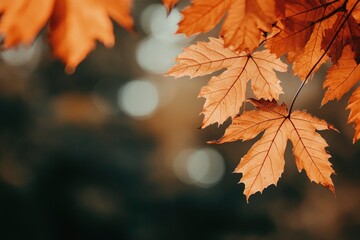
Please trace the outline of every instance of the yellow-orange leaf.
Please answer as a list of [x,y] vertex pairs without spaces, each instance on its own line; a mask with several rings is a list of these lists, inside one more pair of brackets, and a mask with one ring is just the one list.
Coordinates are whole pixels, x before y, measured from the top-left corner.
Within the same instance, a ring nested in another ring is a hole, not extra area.
[[276,1],[270,0],[234,0],[230,8],[226,19],[222,27],[220,35],[223,36],[226,46],[232,46],[238,50],[243,50],[247,49],[251,52],[258,46],[262,38],[260,30],[267,32],[271,32],[271,24],[276,21],[277,16],[276,5]]
[[84,0],[80,1],[64,0],[0,0],[0,34],[4,35],[4,44],[5,48],[11,47],[21,43],[30,44],[43,27],[49,22],[49,37],[52,47],[54,55],[64,61],[68,71],[72,71],[86,56],[95,46],[97,40],[102,42],[109,47],[114,44],[114,39],[111,18],[118,22],[122,26],[130,31],[134,23],[130,14],[132,0]]
[[238,53],[231,48],[224,48],[222,39],[210,38],[210,42],[200,42],[188,48],[181,54],[177,57],[178,64],[168,71],[167,75],[177,77],[188,76],[193,77],[206,75],[222,69],[227,69],[223,73],[210,79],[209,83],[201,89],[199,96],[206,98],[203,111],[204,116],[202,128],[214,123],[222,124],[227,118],[232,117],[238,114],[239,110],[245,99],[246,83],[252,79],[251,85],[255,96],[259,98],[271,99],[277,99],[282,92],[279,79],[277,77],[274,70],[284,72],[287,70],[287,65],[277,58],[267,50],[250,54],[244,52]]
[[303,81],[314,66],[316,66],[312,72],[314,72],[318,70],[322,64],[326,62],[328,58],[324,53],[326,52],[321,48],[321,44],[323,39],[323,36],[326,30],[332,27],[336,20],[336,15],[326,19],[322,21],[315,24],[313,31],[309,39],[304,48],[303,53],[295,57],[293,68],[294,73],[298,75]]
[[353,123],[355,124],[355,133],[353,139],[353,143],[360,139],[360,87],[355,90],[350,98],[347,108],[350,112],[348,120],[348,124]]
[[232,0],[193,0],[191,5],[186,8],[182,11],[183,19],[179,24],[178,33],[184,33],[188,36],[198,33],[207,32],[214,28],[220,21],[230,6]]
[[299,172],[304,170],[311,181],[321,184],[334,192],[335,191],[331,176],[334,172],[328,160],[330,156],[325,149],[328,145],[325,141],[315,130],[322,130],[335,129],[323,120],[316,118],[305,112],[295,111],[289,115],[287,108],[285,104],[278,106],[276,101],[259,100],[251,99],[249,100],[258,110],[248,111],[239,116],[234,118],[232,123],[226,130],[224,136],[220,139],[210,143],[221,143],[239,140],[249,140],[255,137],[263,131],[265,131],[262,137],[252,146],[248,152],[241,160],[234,172],[243,174],[240,182],[245,184],[244,194],[248,200],[251,195],[259,191],[261,192],[270,185],[274,184],[276,185],[284,169],[284,152],[289,138],[293,145],[293,151]]
[[330,177],[334,172],[328,159],[332,156],[324,149],[328,146],[325,140],[314,130],[329,130],[329,129],[337,131],[332,125],[330,125],[325,121],[312,116],[306,112],[294,111],[288,120],[291,124],[292,128],[288,133],[289,138],[293,145],[293,152],[296,160],[296,164],[299,171],[305,170],[307,175],[310,180],[322,185],[334,192],[335,192],[334,185]]
[[182,11],[183,19],[179,24],[178,33],[184,33],[189,36],[197,33],[210,31],[212,29],[217,25],[226,13],[227,13],[225,21],[221,30],[221,35],[224,39],[226,46],[233,46],[235,50],[239,51],[248,50],[251,52],[258,46],[262,37],[262,31],[268,32],[271,31],[271,24],[276,21],[281,12],[283,1],[269,0],[193,0],[191,5]]
[[333,65],[328,71],[325,82],[323,83],[323,87],[327,89],[321,104],[323,105],[330,101],[335,99],[340,100],[344,94],[348,92],[360,79],[360,67],[354,59],[354,54],[349,45],[347,45],[344,49],[338,63]]

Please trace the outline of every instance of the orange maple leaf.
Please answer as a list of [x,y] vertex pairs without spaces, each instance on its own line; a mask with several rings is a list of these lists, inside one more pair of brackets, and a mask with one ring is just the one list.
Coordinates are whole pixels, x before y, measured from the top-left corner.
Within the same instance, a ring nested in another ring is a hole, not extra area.
[[[347,93],[360,79],[360,65],[356,63],[354,57],[354,53],[351,49],[350,45],[347,45],[344,49],[340,58],[337,63],[332,66],[329,70],[325,81],[322,87],[327,88],[321,104],[323,105],[330,101],[335,99],[340,100],[346,92]],[[360,90],[358,89],[353,92],[348,104],[347,109],[351,111],[348,119],[348,123],[355,123],[355,132],[353,142],[355,142],[360,139]]]
[[344,47],[350,44],[356,55],[355,58],[360,60],[360,30],[354,18],[354,9],[358,3],[354,1],[332,1],[322,2],[311,0],[290,0],[286,2],[286,8],[285,17],[276,28],[280,28],[280,32],[267,40],[267,47],[279,57],[286,52],[289,62],[294,62],[293,69],[295,74],[299,76],[303,81],[311,73],[316,72],[323,63],[328,59],[327,55],[329,55],[335,64],[340,56]]
[[344,48],[344,49],[340,58],[338,62],[331,67],[328,71],[325,82],[323,83],[323,87],[327,89],[324,96],[321,104],[323,105],[330,101],[335,99],[340,100],[344,94],[348,92],[360,79],[360,66],[356,62],[354,58],[354,54],[349,45]]
[[328,46],[322,47],[324,38],[326,31],[332,28],[337,19],[336,12],[341,6],[341,2],[338,1],[322,3],[312,0],[291,0],[286,2],[286,7],[285,18],[283,19],[278,27],[281,31],[267,40],[267,47],[279,57],[286,52],[289,62],[294,62],[293,69],[295,74],[304,80],[310,72],[315,73],[320,67],[328,59],[324,49]]
[[211,124],[216,123],[222,124],[229,117],[233,117],[237,115],[245,99],[246,83],[252,79],[252,89],[256,97],[272,100],[277,99],[282,92],[279,79],[277,77],[274,70],[284,72],[287,70],[287,65],[277,58],[267,50],[248,54],[244,52],[238,53],[232,48],[224,48],[222,39],[210,38],[210,42],[200,42],[187,48],[177,58],[178,64],[168,71],[167,75],[177,77],[187,76],[194,77],[210,74],[219,70],[226,69],[223,73],[210,79],[209,83],[201,89],[199,96],[206,98],[203,111],[204,118],[201,127],[204,128]]
[[313,28],[312,22],[317,19],[322,15],[320,11],[319,4],[314,1],[316,0],[305,1],[307,0],[287,0],[285,6],[286,8],[284,18],[275,26],[275,30],[281,30],[274,36],[266,40],[266,46],[274,53],[279,57],[286,53],[290,63],[294,61],[293,57],[299,55],[303,50],[311,35]]
[[130,30],[133,25],[133,21],[130,15],[132,0],[108,0],[104,1],[96,0],[85,0],[81,1],[63,0],[2,0],[0,3],[0,13],[1,17],[0,26],[0,34],[4,34],[4,47],[7,48],[15,46],[19,44],[30,44],[44,26],[49,22],[49,37],[52,47],[54,55],[65,62],[67,71],[73,71],[77,66],[95,46],[97,39],[109,47],[114,46],[114,38],[112,24],[110,17],[116,21],[125,28]]
[[224,38],[225,46],[233,46],[235,50],[240,51],[247,50],[251,52],[257,47],[262,39],[262,32],[270,32],[272,25],[282,13],[281,12],[282,6],[284,5],[283,1],[269,0],[193,0],[191,5],[182,11],[183,18],[179,25],[178,33],[185,33],[187,36],[203,32],[207,32],[214,28],[220,21],[227,12],[227,14],[220,35]]
[[325,121],[312,116],[306,112],[296,111],[289,113],[285,104],[277,105],[276,101],[259,100],[252,99],[248,100],[258,109],[256,110],[246,111],[241,115],[233,119],[232,123],[226,130],[223,137],[217,141],[209,142],[217,144],[239,140],[246,141],[252,139],[262,132],[265,131],[262,137],[256,142],[242,159],[234,172],[243,174],[240,182],[245,184],[244,194],[246,195],[247,201],[251,195],[259,191],[261,192],[267,187],[272,184],[276,185],[284,169],[284,152],[289,138],[293,145],[293,151],[299,172],[304,170],[310,180],[320,184],[335,192],[334,185],[330,177],[334,172],[329,161],[330,156],[325,149],[328,146],[326,142],[315,130],[336,130],[333,126],[329,125]]
[[337,63],[345,46],[350,45],[352,50],[355,54],[355,59],[359,64],[360,58],[360,37],[359,18],[357,10],[360,6],[357,1],[353,0],[348,0],[346,6],[346,11],[336,13],[337,19],[332,28],[325,31],[324,39],[322,43],[322,48],[325,49],[331,42],[334,37],[334,43],[330,47],[328,54],[330,56],[333,63]]

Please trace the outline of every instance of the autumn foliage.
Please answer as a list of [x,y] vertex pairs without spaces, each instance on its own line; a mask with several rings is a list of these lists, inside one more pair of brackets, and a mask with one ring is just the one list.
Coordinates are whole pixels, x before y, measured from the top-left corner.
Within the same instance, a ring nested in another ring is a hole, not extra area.
[[[331,125],[303,111],[293,110],[294,103],[305,84],[325,62],[331,61],[332,65],[329,69],[323,85],[326,91],[322,101],[322,106],[331,100],[339,99],[354,87],[360,79],[360,7],[359,0],[335,0],[331,1],[313,0],[223,0],[194,0],[182,10],[183,19],[179,24],[178,32],[188,35],[209,32],[223,20],[218,38],[211,38],[206,42],[199,42],[187,48],[177,58],[178,64],[168,71],[167,75],[177,77],[189,76],[193,77],[202,76],[226,69],[218,75],[213,76],[201,90],[199,96],[206,99],[202,112],[204,116],[202,129],[214,123],[223,124],[229,117],[233,121],[220,139],[209,143],[218,144],[240,140],[245,141],[252,139],[262,132],[262,136],[241,160],[234,172],[242,174],[241,183],[245,184],[244,194],[248,200],[251,195],[266,188],[272,184],[276,185],[284,169],[284,153],[288,140],[292,142],[296,164],[299,171],[305,170],[310,180],[320,184],[335,192],[331,176],[334,172],[329,161],[330,156],[326,150],[327,144],[316,130],[337,130]],[[285,104],[278,105],[277,101],[283,92],[276,72],[287,72],[287,65],[278,58],[286,54],[287,61],[292,64],[293,72],[303,81],[288,108]],[[353,92],[347,107],[350,111],[348,122],[355,124],[354,142],[360,139],[360,87]],[[255,99],[246,100],[246,83],[250,80]],[[246,101],[250,102],[256,109],[239,112]]]
[[[334,172],[329,161],[330,156],[326,149],[328,145],[317,131],[322,130],[337,130],[325,121],[317,118],[304,111],[293,109],[300,92],[322,64],[328,62],[332,64],[323,83],[325,91],[321,106],[334,99],[339,100],[357,84],[360,79],[360,0],[193,0],[181,12],[183,17],[179,24],[177,33],[189,36],[214,30],[221,22],[217,37],[213,37],[204,42],[198,42],[186,48],[177,58],[177,64],[167,72],[167,76],[180,77],[187,76],[191,78],[213,74],[208,83],[202,87],[199,96],[205,98],[201,129],[213,124],[221,125],[231,117],[231,123],[221,138],[209,143],[218,144],[240,140],[245,141],[252,139],[263,132],[262,136],[241,160],[234,172],[242,174],[241,182],[245,185],[244,193],[247,199],[256,192],[261,192],[270,185],[276,185],[284,170],[284,153],[288,140],[292,143],[296,164],[299,171],[305,171],[310,180],[320,184],[335,192],[331,176]],[[46,31],[54,56],[65,62],[67,71],[73,71],[99,41],[110,47],[114,45],[112,19],[126,29],[132,30],[133,22],[131,15],[132,0],[0,0],[0,33],[4,38],[2,45],[7,48],[22,44],[30,44],[43,28]],[[288,71],[287,63],[292,65],[293,72],[302,80],[299,89],[290,104],[278,104],[279,95],[285,92],[276,73]],[[353,91],[346,109],[350,111],[348,123],[355,125],[354,143],[360,139],[360,87]],[[181,0],[163,0],[164,5],[170,12]],[[251,81],[251,89],[255,98],[247,100],[246,85]],[[246,103],[250,103],[255,109],[239,111]],[[287,64],[279,58],[286,55]]]

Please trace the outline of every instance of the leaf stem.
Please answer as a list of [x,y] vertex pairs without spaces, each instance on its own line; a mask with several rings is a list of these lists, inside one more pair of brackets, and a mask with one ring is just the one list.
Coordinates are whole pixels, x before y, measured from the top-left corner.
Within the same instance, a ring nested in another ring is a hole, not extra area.
[[329,50],[332,45],[336,39],[341,30],[356,7],[360,0],[357,0],[355,4],[353,5],[351,9],[347,14],[343,21],[339,26],[339,27],[326,48],[321,56],[313,66],[310,70],[308,74],[306,76],[303,82],[302,82],[294,96],[290,106],[289,111],[287,118],[289,118],[292,111],[294,105],[299,95],[305,84],[310,77],[313,73],[316,67],[321,61]]

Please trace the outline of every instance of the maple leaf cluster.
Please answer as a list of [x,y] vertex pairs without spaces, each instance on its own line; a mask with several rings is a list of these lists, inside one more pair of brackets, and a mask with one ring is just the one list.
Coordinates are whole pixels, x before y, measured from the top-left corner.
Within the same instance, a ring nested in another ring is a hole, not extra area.
[[[185,49],[177,58],[177,64],[167,72],[168,76],[181,77],[185,76],[194,77],[207,75],[225,69],[222,73],[213,76],[201,90],[199,96],[206,99],[202,112],[203,116],[202,129],[214,123],[221,124],[231,117],[232,122],[225,132],[223,137],[210,143],[222,143],[240,140],[244,141],[252,139],[264,131],[263,135],[241,160],[234,172],[242,174],[241,182],[245,184],[244,193],[247,199],[253,194],[264,189],[272,184],[276,185],[284,169],[284,151],[289,139],[292,143],[297,167],[299,171],[305,170],[309,179],[326,187],[335,192],[334,185],[330,177],[334,172],[329,161],[330,156],[325,149],[327,145],[326,141],[315,130],[336,130],[333,126],[303,111],[293,110],[293,106],[303,86],[324,63],[331,59],[332,65],[329,69],[323,85],[326,91],[322,101],[322,105],[335,98],[339,100],[347,92],[360,80],[360,0],[233,0],[192,0],[190,5],[181,10],[183,18],[179,24],[178,33],[189,35],[211,31],[224,18],[218,38],[210,38],[208,42],[199,42]],[[288,62],[292,64],[293,71],[303,82],[288,110],[285,104],[279,106],[276,102],[283,91],[275,72],[287,72],[287,65],[279,59],[285,54]],[[350,111],[348,122],[356,124],[354,142],[360,138],[360,87],[353,92],[347,107]],[[251,87],[256,99],[246,100],[246,83],[251,80]],[[257,109],[240,113],[240,109],[247,100]],[[166,7],[170,10],[179,0],[163,0]],[[260,47],[265,50],[256,50]]]
[[[336,130],[333,126],[303,111],[293,110],[294,104],[303,86],[324,63],[331,60],[332,65],[328,70],[323,86],[326,91],[321,106],[334,99],[339,100],[360,81],[360,0],[192,0],[189,6],[182,10],[182,18],[177,32],[189,36],[210,31],[223,21],[217,38],[211,38],[206,42],[199,42],[187,48],[177,58],[178,64],[168,71],[167,75],[177,77],[187,76],[192,77],[204,76],[223,70],[223,72],[212,77],[206,86],[201,89],[199,96],[206,99],[202,112],[204,116],[201,127],[204,128],[212,124],[222,124],[230,117],[232,122],[225,132],[223,137],[211,143],[221,143],[239,140],[251,140],[264,130],[263,135],[242,159],[235,171],[243,174],[241,182],[245,184],[244,193],[247,199],[253,194],[260,191],[272,184],[276,185],[284,169],[284,151],[288,140],[292,141],[296,163],[299,171],[305,170],[309,179],[335,191],[331,176],[334,172],[329,161],[330,155],[326,152],[327,142],[315,131],[320,130]],[[0,34],[3,38],[2,47],[6,49],[21,44],[30,44],[42,29],[46,28],[54,56],[65,62],[67,71],[71,73],[95,46],[97,40],[109,47],[114,45],[114,41],[112,19],[127,30],[132,30],[133,22],[131,15],[132,0],[0,0]],[[287,71],[287,65],[279,58],[284,55],[292,66],[294,73],[303,81],[288,109],[285,104],[280,105],[276,102],[283,91],[276,73]],[[350,112],[348,122],[355,125],[354,142],[360,139],[360,86],[352,93],[347,108]],[[169,12],[181,0],[162,0]],[[256,99],[246,100],[246,85],[251,80],[251,89]],[[241,107],[248,101],[256,108],[239,114]]]
[[30,44],[43,28],[47,28],[49,42],[52,48],[53,55],[66,63],[66,68],[67,72],[73,72],[78,65],[96,45],[97,40],[101,42],[108,47],[112,47],[115,41],[113,33],[113,27],[111,19],[115,20],[120,25],[130,31],[133,27],[133,20],[130,14],[132,5],[132,0],[85,0],[79,1],[75,0],[0,0],[0,33],[4,38],[3,47],[8,48],[16,46],[20,44]]

